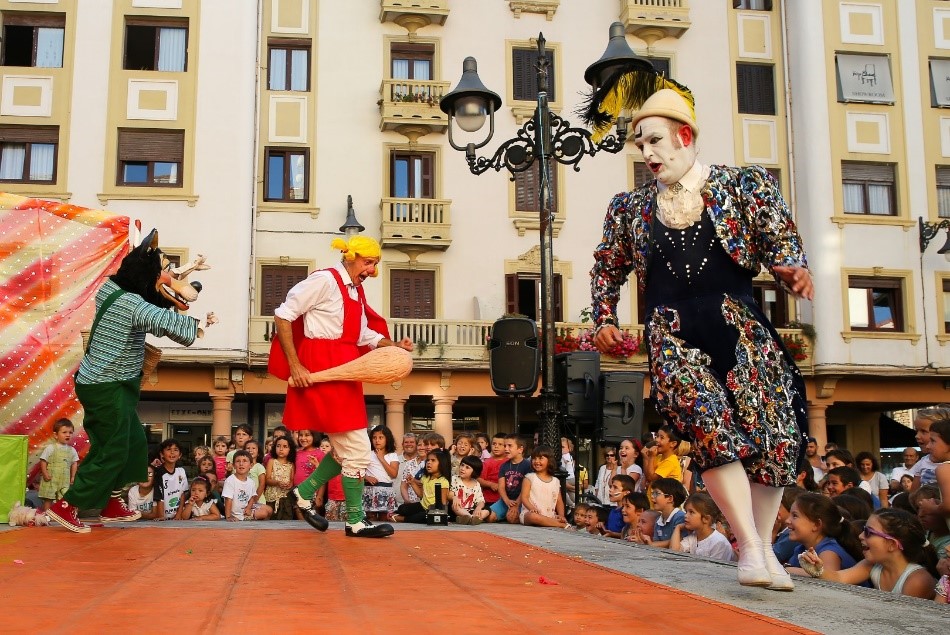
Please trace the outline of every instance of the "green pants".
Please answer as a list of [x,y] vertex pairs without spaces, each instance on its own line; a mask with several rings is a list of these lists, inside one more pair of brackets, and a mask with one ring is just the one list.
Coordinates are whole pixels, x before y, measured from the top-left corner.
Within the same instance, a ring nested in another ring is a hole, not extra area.
[[137,415],[136,410],[140,395],[140,379],[98,384],[75,384],[76,394],[84,408],[84,428],[90,440],[90,450],[79,466],[74,482],[64,497],[67,502],[81,509],[96,509],[105,506],[112,491],[119,489],[130,483],[146,481],[147,477],[147,440],[142,424]]

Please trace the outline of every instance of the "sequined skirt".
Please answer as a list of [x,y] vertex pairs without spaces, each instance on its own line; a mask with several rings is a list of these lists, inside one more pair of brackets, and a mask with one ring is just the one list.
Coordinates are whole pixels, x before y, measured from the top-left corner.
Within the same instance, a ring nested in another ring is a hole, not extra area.
[[714,294],[694,297],[654,307],[649,311],[646,328],[651,374],[651,393],[660,415],[692,444],[694,463],[701,471],[740,460],[753,482],[773,486],[795,485],[807,423],[804,381],[792,358],[784,348],[777,333],[752,299],[725,294]]

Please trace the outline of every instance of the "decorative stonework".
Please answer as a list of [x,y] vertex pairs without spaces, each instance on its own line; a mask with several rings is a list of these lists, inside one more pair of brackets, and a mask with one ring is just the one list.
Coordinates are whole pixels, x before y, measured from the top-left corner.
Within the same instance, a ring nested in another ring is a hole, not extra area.
[[552,20],[561,0],[509,0],[509,6],[516,19],[520,18],[523,12],[531,13],[544,14],[548,21]]

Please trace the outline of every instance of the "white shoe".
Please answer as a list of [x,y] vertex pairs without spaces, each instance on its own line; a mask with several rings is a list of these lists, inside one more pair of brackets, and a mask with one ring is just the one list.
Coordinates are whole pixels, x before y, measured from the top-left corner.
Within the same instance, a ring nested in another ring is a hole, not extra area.
[[769,587],[773,582],[767,564],[761,541],[757,541],[740,546],[738,566],[738,580],[741,586]]
[[763,545],[764,555],[766,561],[766,565],[771,578],[771,584],[766,588],[776,591],[793,591],[795,587],[794,581],[790,575],[777,559],[770,545]]

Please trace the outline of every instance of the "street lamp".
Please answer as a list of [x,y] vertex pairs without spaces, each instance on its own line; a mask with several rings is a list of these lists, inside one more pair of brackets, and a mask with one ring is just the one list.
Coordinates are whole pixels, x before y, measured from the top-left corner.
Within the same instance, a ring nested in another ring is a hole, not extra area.
[[[580,169],[578,164],[584,155],[593,155],[602,150],[615,154],[623,150],[627,132],[625,118],[617,118],[617,136],[609,135],[596,144],[587,129],[571,127],[570,123],[550,111],[548,100],[548,63],[543,33],[538,35],[537,104],[533,117],[518,130],[515,137],[503,142],[491,158],[476,156],[476,150],[486,145],[494,135],[494,116],[501,104],[501,97],[485,87],[478,76],[476,60],[471,56],[464,59],[462,76],[457,86],[440,100],[440,107],[449,117],[448,136],[450,144],[455,150],[464,151],[470,171],[477,176],[491,168],[497,171],[506,168],[514,181],[515,174],[526,171],[537,161],[539,169],[539,208],[541,255],[542,336],[541,443],[559,448],[558,399],[554,385],[554,366],[553,362],[555,333],[553,290],[553,209],[551,191],[551,160]],[[584,79],[596,90],[610,77],[621,69],[655,73],[651,62],[635,55],[627,43],[623,23],[615,22],[610,26],[608,47],[601,58],[587,69]],[[452,119],[466,132],[476,132],[483,127],[486,117],[490,123],[489,134],[480,143],[456,144],[452,131]]]

